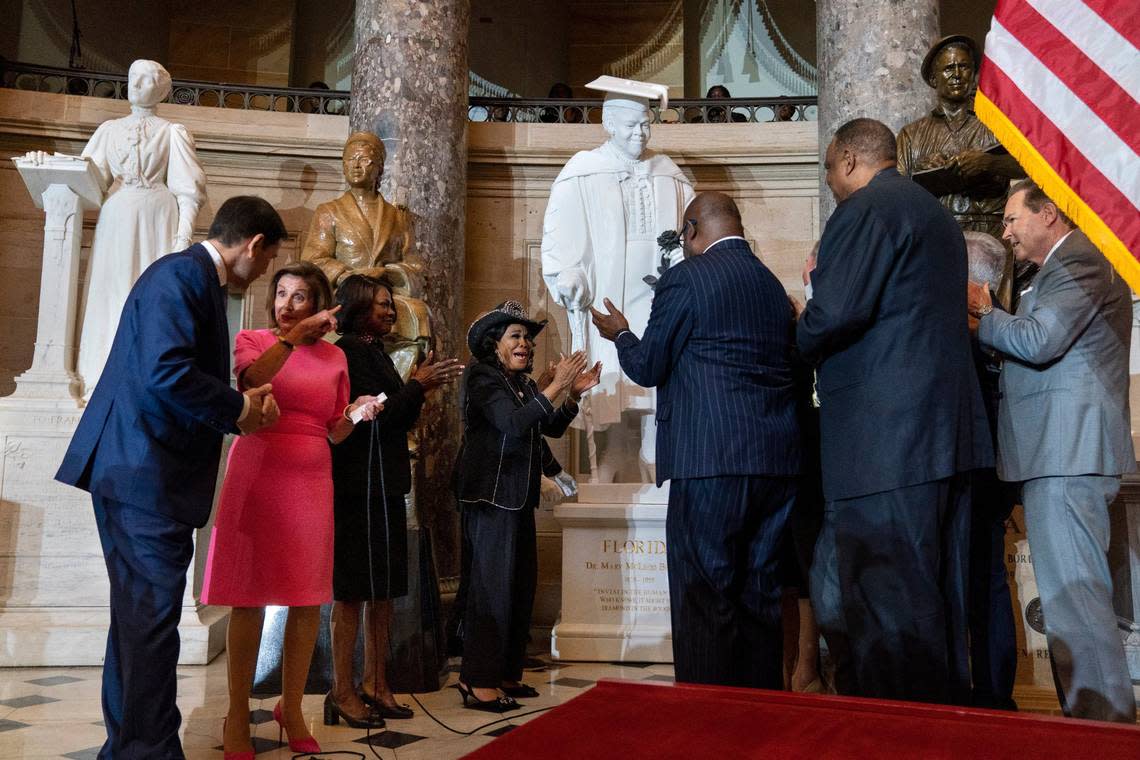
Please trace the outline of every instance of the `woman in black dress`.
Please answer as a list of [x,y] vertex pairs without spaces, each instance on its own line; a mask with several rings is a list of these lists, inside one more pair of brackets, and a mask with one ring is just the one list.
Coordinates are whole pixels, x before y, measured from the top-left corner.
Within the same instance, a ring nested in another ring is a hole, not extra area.
[[[346,356],[351,389],[369,388],[372,395],[387,394],[383,409],[372,423],[359,424],[333,454],[335,536],[331,628],[335,686],[325,700],[325,724],[336,724],[342,717],[352,727],[381,727],[385,718],[411,718],[412,710],[397,704],[385,678],[392,599],[408,594],[406,498],[412,484],[407,435],[417,422],[426,392],[456,379],[463,368],[453,359],[434,362],[431,352],[405,385],[385,350],[383,338],[395,325],[396,313],[390,285],[358,274],[346,278],[338,287],[340,347]],[[356,689],[352,666],[362,610],[365,618],[364,670],[360,693]]]
[[518,708],[515,696],[537,696],[537,692],[520,682],[537,580],[537,567],[534,510],[539,502],[539,483],[544,460],[542,436],[560,437],[577,414],[580,395],[599,382],[600,363],[586,372],[584,352],[560,359],[550,383],[541,391],[527,373],[532,370],[534,338],[545,325],[528,318],[518,302],[507,301],[476,319],[468,333],[468,345],[476,359],[465,372],[459,396],[465,435],[456,471],[465,553],[470,565],[462,626],[463,658],[458,687],[466,707],[499,712]]

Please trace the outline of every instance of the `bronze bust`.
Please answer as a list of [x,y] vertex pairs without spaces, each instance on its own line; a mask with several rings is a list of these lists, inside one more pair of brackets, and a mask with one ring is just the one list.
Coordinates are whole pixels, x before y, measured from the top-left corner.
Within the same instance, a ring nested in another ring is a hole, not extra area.
[[[940,187],[951,191],[940,195],[940,201],[955,217],[962,229],[986,232],[1001,240],[1003,230],[1002,215],[1010,181],[1024,177],[1025,173],[1013,157],[1003,151],[993,134],[975,115],[972,106],[981,54],[974,40],[964,35],[950,35],[939,40],[930,48],[922,64],[923,80],[937,92],[938,104],[930,114],[903,127],[898,136],[898,168],[901,174],[912,177],[927,170],[942,169],[945,180]],[[1002,290],[1008,293],[1008,272]]]

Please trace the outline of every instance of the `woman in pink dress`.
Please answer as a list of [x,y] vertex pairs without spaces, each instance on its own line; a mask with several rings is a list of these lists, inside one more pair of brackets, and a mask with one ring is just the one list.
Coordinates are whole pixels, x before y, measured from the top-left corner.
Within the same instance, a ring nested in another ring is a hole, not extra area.
[[330,285],[322,272],[310,263],[296,263],[278,270],[272,278],[269,303],[271,330],[243,330],[236,336],[234,369],[241,389],[271,382],[281,418],[274,426],[238,439],[231,448],[210,544],[202,596],[203,603],[233,607],[227,634],[230,703],[223,737],[226,760],[253,759],[249,728],[249,700],[260,642],[265,605],[289,606],[282,650],[282,696],[273,715],[288,734],[290,748],[297,752],[320,752],[319,747],[307,730],[301,711],[301,700],[319,625],[319,605],[332,601],[333,491],[329,442],[338,443],[352,431],[351,413],[360,406],[365,419],[372,419],[379,407],[374,396],[363,396],[348,404],[349,383],[344,352],[320,338],[335,326]]

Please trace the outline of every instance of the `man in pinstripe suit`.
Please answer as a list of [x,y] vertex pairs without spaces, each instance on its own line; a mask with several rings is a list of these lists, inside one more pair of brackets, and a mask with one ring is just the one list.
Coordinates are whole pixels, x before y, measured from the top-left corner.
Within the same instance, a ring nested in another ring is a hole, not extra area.
[[826,180],[839,203],[821,238],[818,265],[812,274],[813,294],[797,323],[797,344],[804,359],[817,365],[825,513],[811,574],[812,603],[831,650],[850,648],[852,673],[844,678],[847,662],[837,662],[837,687],[845,694],[935,702],[963,702],[969,698],[965,594],[971,470],[992,465],[992,448],[963,309],[968,274],[964,239],[953,217],[933,196],[897,172],[895,135],[884,124],[864,117],[840,126],[825,155]]
[[657,484],[671,480],[666,530],[674,660],[677,681],[780,689],[782,685],[780,591],[776,571],[779,543],[795,493],[801,454],[791,368],[793,321],[785,290],[745,242],[739,210],[730,198],[717,192],[698,195],[686,210],[681,234],[686,260],[667,271],[657,284],[647,328],[640,339],[630,331],[623,315],[605,298],[608,314],[592,309],[594,322],[603,338],[615,341],[622,370],[639,385],[658,388],[657,431]]

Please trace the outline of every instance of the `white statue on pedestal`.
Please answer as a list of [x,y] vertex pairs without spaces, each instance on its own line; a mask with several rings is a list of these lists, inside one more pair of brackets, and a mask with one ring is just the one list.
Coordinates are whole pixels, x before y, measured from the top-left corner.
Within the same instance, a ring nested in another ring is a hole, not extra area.
[[[188,248],[196,215],[205,198],[205,175],[197,159],[193,138],[185,127],[155,116],[155,108],[170,93],[171,77],[161,64],[142,59],[132,62],[127,80],[131,115],[102,123],[81,153],[96,167],[106,195],[96,226],[81,302],[82,313],[76,370],[84,382],[84,396],[89,398],[103,369],[126,297],[138,276],[158,257]],[[30,153],[27,158],[42,161],[43,153]]]
[[[592,482],[632,481],[652,483],[655,458],[654,392],[632,382],[621,371],[614,343],[602,340],[589,320],[589,307],[608,297],[628,318],[632,332],[642,335],[648,320],[653,291],[643,278],[658,275],[662,256],[656,241],[661,232],[679,229],[683,211],[694,196],[690,181],[669,157],[645,150],[650,136],[650,115],[647,97],[665,97],[665,86],[604,77],[586,86],[608,90],[603,109],[603,124],[611,139],[600,147],[575,154],[555,179],[545,215],[542,245],[542,275],[554,299],[568,310],[574,350],[586,349],[589,363],[603,362],[601,384],[590,393],[581,416],[591,454]],[[681,260],[678,249],[668,264]]]

